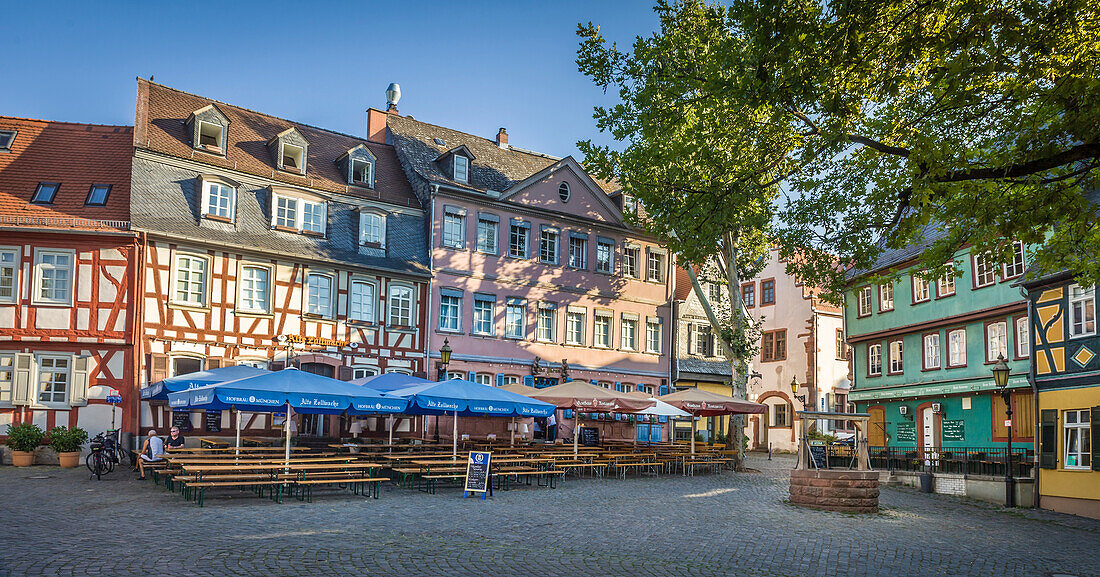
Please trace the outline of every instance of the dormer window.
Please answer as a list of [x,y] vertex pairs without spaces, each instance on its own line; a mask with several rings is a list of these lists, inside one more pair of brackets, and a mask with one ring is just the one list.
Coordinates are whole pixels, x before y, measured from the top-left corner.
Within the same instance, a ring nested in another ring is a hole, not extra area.
[[297,232],[317,236],[324,236],[326,232],[327,210],[327,203],[321,199],[306,198],[274,192],[272,196],[272,212],[271,227],[289,232]]
[[459,155],[453,155],[454,162],[453,166],[454,180],[458,182],[467,183],[468,179],[469,162],[466,157]]
[[225,155],[229,120],[216,105],[211,104],[191,113],[187,121],[191,139],[191,144],[194,149],[220,155]]
[[374,188],[375,168],[375,156],[365,145],[360,144],[341,155],[336,161],[338,168],[344,172],[348,184],[361,187]]
[[60,183],[50,182],[40,182],[37,187],[32,197],[31,202],[37,204],[52,204],[60,186]]
[[199,145],[205,148],[221,150],[225,147],[222,146],[224,133],[223,127],[212,123],[204,122],[199,122]]
[[304,164],[304,148],[288,144],[283,144],[282,149],[282,167],[284,170],[301,171]]
[[385,248],[386,224],[386,217],[380,213],[372,212],[362,212],[360,215],[360,224],[359,243],[363,246],[369,246],[381,248]]
[[276,166],[280,170],[305,175],[308,161],[308,143],[300,132],[296,128],[291,127],[275,136],[268,144],[270,150],[276,162]]
[[17,134],[17,130],[0,130],[0,152],[10,152]]
[[373,187],[373,162],[361,160],[353,160],[351,164],[352,166],[352,182],[358,184],[362,184],[368,187]]

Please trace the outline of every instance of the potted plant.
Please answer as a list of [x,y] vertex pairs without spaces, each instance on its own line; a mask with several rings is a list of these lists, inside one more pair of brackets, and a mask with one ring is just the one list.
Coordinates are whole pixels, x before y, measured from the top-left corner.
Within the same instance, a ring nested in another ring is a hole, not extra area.
[[7,432],[8,438],[6,444],[11,448],[13,456],[13,466],[22,467],[33,465],[35,449],[42,443],[44,436],[42,429],[36,425],[29,423],[24,423],[17,425],[9,425]]
[[77,427],[56,426],[48,432],[48,444],[58,453],[59,463],[62,468],[74,468],[78,466],[82,446],[87,441],[88,435],[84,429]]

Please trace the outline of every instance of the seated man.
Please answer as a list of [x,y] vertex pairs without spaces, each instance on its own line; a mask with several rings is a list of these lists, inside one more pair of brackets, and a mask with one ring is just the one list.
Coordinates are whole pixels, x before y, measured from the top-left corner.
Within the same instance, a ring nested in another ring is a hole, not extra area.
[[138,463],[140,472],[139,480],[145,480],[145,463],[150,462],[159,462],[162,458],[164,451],[164,445],[163,440],[158,437],[156,430],[149,430],[145,441],[142,447]]
[[181,433],[179,427],[173,426],[170,430],[170,437],[165,442],[166,448],[176,449],[183,448],[185,444],[185,438]]

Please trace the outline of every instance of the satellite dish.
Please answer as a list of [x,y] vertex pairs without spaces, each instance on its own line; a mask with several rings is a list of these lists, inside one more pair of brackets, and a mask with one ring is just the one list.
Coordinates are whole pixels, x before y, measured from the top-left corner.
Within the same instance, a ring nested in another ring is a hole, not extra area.
[[390,106],[396,106],[401,98],[401,92],[399,84],[395,83],[391,83],[386,90],[387,104]]

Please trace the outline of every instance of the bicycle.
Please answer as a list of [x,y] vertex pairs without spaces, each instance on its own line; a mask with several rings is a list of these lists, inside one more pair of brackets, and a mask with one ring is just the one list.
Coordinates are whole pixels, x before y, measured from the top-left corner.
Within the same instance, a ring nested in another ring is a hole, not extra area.
[[101,479],[102,475],[112,473],[116,464],[125,466],[133,464],[133,458],[130,452],[122,447],[118,440],[118,430],[99,433],[90,441],[91,451],[86,458],[86,466],[97,479]]

